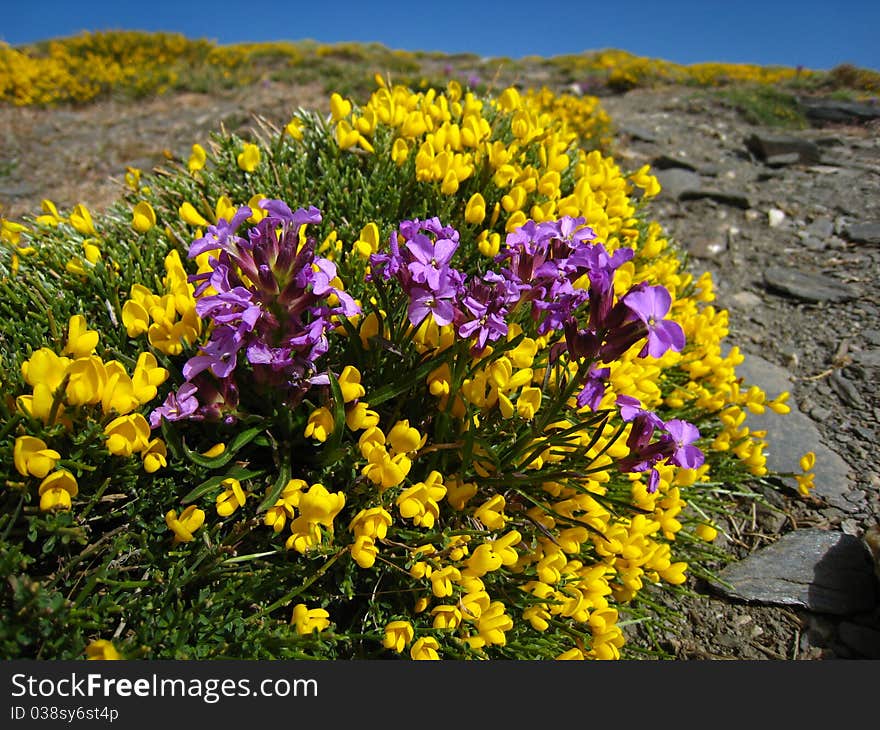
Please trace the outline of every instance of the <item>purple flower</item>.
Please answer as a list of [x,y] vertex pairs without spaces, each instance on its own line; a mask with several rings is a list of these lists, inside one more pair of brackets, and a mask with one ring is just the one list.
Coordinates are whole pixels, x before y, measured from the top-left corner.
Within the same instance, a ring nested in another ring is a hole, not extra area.
[[253,211],[247,206],[242,206],[236,211],[231,220],[220,219],[215,225],[208,226],[206,234],[202,238],[194,240],[190,247],[188,253],[188,258],[194,258],[205,251],[218,249],[235,251],[238,243],[245,240],[234,235],[235,231],[249,218],[253,215]]
[[198,410],[199,402],[195,395],[198,389],[192,383],[186,382],[175,392],[169,392],[163,404],[150,413],[149,420],[151,428],[155,429],[160,425],[163,418],[171,422],[190,418]]
[[652,494],[656,492],[658,488],[660,480],[660,476],[659,472],[656,468],[652,468],[650,472],[648,482],[646,488],[647,493]]
[[691,469],[699,468],[704,462],[705,458],[703,452],[693,444],[700,436],[699,430],[691,423],[678,419],[673,419],[665,423],[665,428],[671,438],[674,448],[669,460],[680,467]]
[[616,402],[619,408],[622,419],[626,422],[631,422],[632,426],[627,441],[627,445],[632,452],[639,452],[647,446],[654,433],[655,429],[663,429],[665,425],[661,418],[656,413],[642,408],[639,400],[629,396],[622,395],[617,397]]
[[631,310],[646,326],[648,331],[647,342],[639,354],[640,358],[649,355],[656,358],[660,357],[668,350],[681,351],[685,345],[685,337],[682,328],[674,321],[664,319],[671,307],[671,296],[666,288],[659,286],[649,286],[642,284],[630,290],[622,299]]
[[473,279],[468,285],[463,297],[458,333],[461,338],[476,338],[472,350],[475,355],[481,353],[488,342],[493,342],[507,335],[508,329],[506,318],[508,307],[515,304],[519,298],[518,287],[503,276],[491,271],[486,273],[479,279]]
[[597,410],[605,393],[605,384],[607,379],[610,374],[610,368],[596,368],[593,364],[590,368],[583,387],[576,399],[577,404],[579,408],[588,407],[593,411]]
[[[304,225],[318,223],[323,219],[317,207],[292,211],[282,200],[261,200],[260,205],[267,215],[243,237],[234,233],[253,213],[247,206],[240,208],[229,222],[222,221],[208,229],[208,235],[191,243],[189,257],[218,247],[221,251],[210,260],[211,272],[189,277],[196,286],[196,312],[209,323],[209,339],[183,367],[183,376],[190,382],[198,381],[198,392],[203,405],[198,412],[220,417],[239,396],[232,376],[239,365],[239,352],[252,367],[254,380],[267,388],[280,389],[290,406],[302,398],[317,378],[317,361],[329,348],[327,333],[335,327],[334,316],[352,316],[361,311],[352,297],[334,284],[338,270],[332,262],[315,255],[316,241],[312,236],[302,240],[300,233]],[[203,295],[210,285],[217,293]]]
[[423,234],[418,234],[406,243],[406,247],[415,259],[407,265],[415,283],[426,284],[431,291],[438,291],[441,286],[441,281],[444,277],[445,271],[458,245],[457,241],[450,239],[442,238],[432,242],[429,237]]
[[455,316],[455,309],[453,305],[454,290],[448,286],[435,290],[431,290],[421,287],[413,287],[410,292],[410,303],[408,309],[409,322],[414,326],[419,326],[428,314],[432,314],[437,326],[443,326],[451,324]]

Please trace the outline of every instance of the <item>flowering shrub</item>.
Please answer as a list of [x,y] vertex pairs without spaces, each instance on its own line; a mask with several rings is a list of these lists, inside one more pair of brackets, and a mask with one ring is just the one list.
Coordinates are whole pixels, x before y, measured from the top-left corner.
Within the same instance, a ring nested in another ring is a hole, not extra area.
[[[299,111],[285,128],[253,142],[222,134],[150,180],[129,170],[129,190],[109,214],[93,219],[82,206],[64,216],[47,200],[43,215],[6,227],[0,270],[8,322],[26,320],[29,326],[3,325],[5,490],[1,531],[13,591],[4,643],[6,655],[305,658],[349,657],[611,659],[627,654],[626,623],[660,621],[651,592],[677,590],[723,555],[711,546],[721,517],[766,472],[765,437],[744,425],[746,411],[787,410],[784,395],[772,401],[737,377],[738,349],[722,354],[728,315],[714,308],[711,277],[694,279],[646,211],[659,186],[647,167],[626,173],[593,146],[595,99],[557,99],[547,91],[479,97],[452,81],[443,93],[381,84],[363,107],[334,93],[326,116]],[[807,454],[798,483],[807,494],[814,460]]]

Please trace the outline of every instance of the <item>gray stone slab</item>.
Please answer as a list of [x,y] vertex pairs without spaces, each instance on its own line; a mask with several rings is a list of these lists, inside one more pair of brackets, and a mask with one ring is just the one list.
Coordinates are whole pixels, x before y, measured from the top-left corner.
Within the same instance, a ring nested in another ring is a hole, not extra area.
[[727,566],[719,572],[717,589],[728,596],[749,602],[800,607],[819,613],[847,616],[873,610],[877,603],[877,587],[872,565],[864,544],[856,537],[840,532],[815,529],[802,529],[785,534],[777,542],[750,555],[741,561]]
[[873,119],[880,118],[880,105],[876,104],[822,98],[824,99],[799,99],[799,103],[803,108],[806,115],[811,121],[819,124],[827,122],[864,122]]
[[[812,451],[816,454],[815,477],[813,494],[823,499],[831,505],[849,513],[855,510],[854,505],[844,497],[853,487],[849,474],[849,466],[838,454],[823,443],[818,429],[813,420],[798,409],[791,397],[787,402],[792,410],[786,414],[776,414],[768,409],[762,414],[747,413],[746,423],[751,430],[766,430],[768,445],[765,451],[768,469],[781,473],[800,473],[799,460],[804,453]],[[737,375],[743,378],[745,384],[759,386],[770,398],[774,398],[784,391],[793,391],[793,380],[787,370],[756,355],[746,354],[744,362],[737,367]],[[789,485],[796,488],[796,483],[793,478],[784,478]]]
[[843,232],[845,237],[849,240],[857,243],[880,244],[880,222],[865,222],[850,224],[846,226]]
[[695,172],[678,167],[673,167],[669,168],[657,170],[656,176],[663,190],[673,198],[680,199],[682,194],[700,190],[702,186],[700,176]]
[[842,302],[856,298],[857,292],[851,287],[844,283],[827,276],[809,273],[786,267],[772,266],[764,270],[764,281],[768,289],[784,294],[803,301],[818,303],[827,301],[834,302]]
[[741,193],[718,190],[713,188],[701,188],[691,190],[683,190],[678,196],[680,200],[692,200],[704,198],[709,198],[717,202],[746,210],[751,207],[751,202],[748,196]]
[[821,153],[819,147],[811,141],[793,136],[756,133],[748,136],[745,140],[745,144],[748,150],[761,160],[766,162],[774,158],[780,159],[784,156],[797,154],[797,161],[808,164],[820,163]]

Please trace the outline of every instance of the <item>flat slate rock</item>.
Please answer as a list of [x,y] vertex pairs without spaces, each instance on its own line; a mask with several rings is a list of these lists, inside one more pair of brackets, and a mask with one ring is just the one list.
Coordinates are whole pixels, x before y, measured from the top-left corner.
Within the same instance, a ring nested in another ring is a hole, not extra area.
[[[745,144],[748,150],[762,161],[769,162],[774,159],[778,162],[784,160],[784,164],[790,164],[797,161],[807,164],[815,164],[820,162],[821,154],[819,147],[812,142],[794,136],[761,134],[755,133],[746,137]],[[796,154],[797,158],[787,157]]]
[[757,551],[739,562],[727,566],[718,574],[719,582],[713,586],[724,595],[749,602],[800,607],[814,612],[845,616],[873,610],[877,603],[877,584],[872,564],[864,544],[857,537],[840,532],[815,529],[799,529],[784,535],[775,543]]
[[798,101],[808,119],[814,122],[863,122],[880,118],[880,105],[842,100],[828,99],[819,99],[811,100],[802,98]]
[[701,177],[696,172],[679,167],[669,167],[657,170],[656,175],[663,191],[665,191],[674,198],[679,199],[683,193],[691,192],[700,190],[702,187]]
[[817,303],[828,301],[833,302],[843,302],[856,298],[857,294],[851,287],[828,276],[807,273],[792,268],[777,266],[770,266],[764,270],[764,282],[769,289],[803,301]]
[[688,161],[678,158],[663,154],[656,157],[652,160],[651,165],[655,170],[662,170],[678,168],[688,170],[694,172],[698,172],[698,168]]
[[[817,427],[811,418],[798,409],[792,397],[787,403],[791,409],[788,414],[777,414],[768,409],[762,414],[747,413],[746,425],[753,430],[767,430],[767,444],[765,451],[768,470],[781,473],[791,472],[800,473],[799,459],[808,451],[813,451],[816,455],[814,486],[813,494],[849,514],[857,509],[845,496],[852,488],[849,476],[849,466],[838,454],[823,443]],[[791,391],[793,387],[791,376],[786,370],[756,355],[745,353],[745,359],[737,368],[737,375],[743,378],[745,384],[759,386],[767,395],[768,399],[776,398],[783,391]],[[796,483],[793,478],[785,478],[786,483],[796,489]]]
[[865,222],[863,223],[855,223],[847,225],[842,232],[849,241],[857,243],[880,244],[880,222]]

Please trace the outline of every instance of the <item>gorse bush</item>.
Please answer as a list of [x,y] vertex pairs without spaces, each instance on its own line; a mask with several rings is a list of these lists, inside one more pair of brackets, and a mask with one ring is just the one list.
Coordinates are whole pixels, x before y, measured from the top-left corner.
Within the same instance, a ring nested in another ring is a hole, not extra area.
[[[598,149],[608,124],[596,101],[509,89],[483,98],[452,82],[440,93],[380,83],[362,107],[334,93],[327,116],[299,110],[283,130],[266,125],[253,141],[222,133],[149,177],[129,169],[127,192],[107,214],[94,217],[82,206],[61,213],[47,200],[41,215],[2,228],[3,453],[2,562],[10,593],[3,601],[0,642],[4,656],[194,658],[616,658],[647,649],[626,643],[626,624],[663,621],[652,594],[683,590],[689,573],[700,575],[724,555],[712,547],[718,517],[766,476],[765,437],[744,425],[746,411],[787,410],[784,395],[772,401],[737,377],[738,348],[722,353],[728,315],[714,307],[711,276],[694,278],[647,210],[660,187],[648,168],[625,172]],[[810,455],[798,480],[804,494],[810,488]]]

